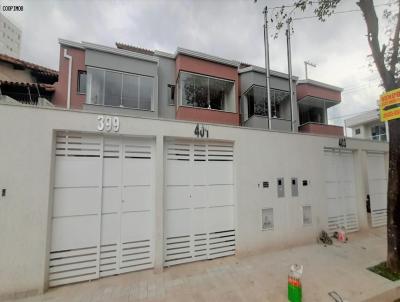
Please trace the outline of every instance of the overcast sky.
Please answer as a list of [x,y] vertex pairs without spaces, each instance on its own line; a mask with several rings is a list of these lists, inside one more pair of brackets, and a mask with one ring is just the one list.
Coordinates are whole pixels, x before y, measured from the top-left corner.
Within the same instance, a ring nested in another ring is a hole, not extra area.
[[[50,0],[10,1],[2,1],[2,5],[23,5],[23,12],[7,12],[3,14],[22,29],[21,58],[42,65],[58,70],[59,58],[58,38],[90,42],[113,46],[116,41],[151,49],[173,52],[179,46],[264,67],[263,20],[262,10],[266,4],[272,8],[291,1],[260,0],[256,3],[252,0],[195,0],[191,1],[179,0],[160,1],[152,0],[111,1],[77,0]],[[332,123],[340,123],[342,119],[335,119],[374,108],[381,92],[379,77],[376,71],[368,67],[369,48],[366,37],[366,26],[361,12],[335,14],[323,24],[316,19],[295,20],[292,47],[293,74],[301,78],[305,78],[304,61],[309,60],[318,65],[316,68],[309,68],[309,78],[344,88],[341,104],[329,110],[329,115]],[[278,39],[270,39],[270,60],[272,69],[287,73],[286,41],[283,31]],[[356,0],[343,0],[337,11],[357,9]],[[380,18],[384,9],[389,7],[385,4],[395,0],[374,0]],[[311,11],[296,14],[297,17],[313,15]]]

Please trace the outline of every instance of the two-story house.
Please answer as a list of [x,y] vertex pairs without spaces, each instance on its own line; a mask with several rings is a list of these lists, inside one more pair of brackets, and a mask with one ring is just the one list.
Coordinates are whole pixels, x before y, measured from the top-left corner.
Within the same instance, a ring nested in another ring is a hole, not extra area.
[[[144,49],[120,43],[114,48],[86,42],[78,43],[60,39],[60,71],[59,86],[54,99],[54,105],[70,108],[85,109],[140,116],[193,121],[268,129],[268,106],[265,95],[265,69],[259,67],[178,47],[174,54]],[[341,88],[311,80],[299,81],[297,77],[293,77],[293,105],[290,97],[288,75],[275,71],[271,71],[271,90],[272,130],[295,132],[302,132],[338,136],[344,135],[342,127],[328,125],[327,109],[341,102]]]
[[[386,224],[386,195],[388,147],[386,143],[348,138],[344,147],[341,127],[327,125],[327,109],[341,102],[341,88],[310,80],[303,81],[293,77],[294,91],[290,97],[287,74],[271,71],[271,107],[266,101],[264,69],[259,67],[178,47],[174,54],[140,48],[118,43],[116,48],[89,43],[61,40],[59,78],[52,101],[55,106],[47,108],[16,104],[0,104],[0,142],[2,153],[0,157],[0,198],[3,241],[8,243],[1,248],[5,257],[0,257],[0,296],[38,292],[51,287],[146,269],[160,270],[174,265],[238,254],[243,254],[313,242],[323,228],[331,235],[341,226],[351,233],[368,227],[368,218],[364,201],[367,194],[371,196],[371,227]],[[270,123],[273,131],[265,131]]]
[[364,139],[370,139],[378,141],[389,141],[389,137],[388,124],[380,120],[379,109],[373,109],[351,117],[345,120],[345,126],[351,129],[352,137]]

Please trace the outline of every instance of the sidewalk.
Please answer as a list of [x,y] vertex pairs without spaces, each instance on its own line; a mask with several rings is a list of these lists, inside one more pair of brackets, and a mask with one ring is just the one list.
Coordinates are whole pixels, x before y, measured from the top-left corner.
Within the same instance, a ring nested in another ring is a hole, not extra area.
[[384,260],[386,252],[385,228],[379,228],[368,232],[350,234],[348,244],[336,244],[326,247],[316,244],[246,257],[230,257],[209,261],[199,262],[167,268],[162,273],[156,274],[151,270],[132,273],[100,279],[100,280],[55,288],[43,295],[17,300],[29,302],[49,301],[60,302],[88,302],[113,301],[117,302],[140,301],[208,302],[217,301],[227,301],[231,302],[242,301],[269,301],[274,302],[287,301],[287,276],[290,264],[297,263],[304,265],[303,286],[303,301],[333,301],[328,295],[328,291],[336,291],[345,299],[351,302],[362,301],[399,286],[400,282],[392,282],[365,269]]

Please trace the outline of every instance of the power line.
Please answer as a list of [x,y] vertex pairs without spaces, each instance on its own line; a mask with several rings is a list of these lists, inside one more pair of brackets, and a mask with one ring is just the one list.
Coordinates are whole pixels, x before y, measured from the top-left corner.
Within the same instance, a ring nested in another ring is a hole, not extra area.
[[[355,12],[361,12],[361,10],[359,9],[354,9],[350,10],[340,11],[332,12],[332,15],[348,13]],[[294,21],[308,19],[318,18],[320,17],[314,15],[312,16],[307,16],[295,18],[293,18]],[[373,6],[376,7],[386,6],[397,3],[395,2],[389,2],[387,3],[375,5]]]

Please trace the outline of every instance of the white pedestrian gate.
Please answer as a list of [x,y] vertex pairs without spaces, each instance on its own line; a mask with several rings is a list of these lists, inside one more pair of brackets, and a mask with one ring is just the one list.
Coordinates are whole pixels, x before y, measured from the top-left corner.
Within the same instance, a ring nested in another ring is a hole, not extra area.
[[367,152],[368,181],[369,193],[370,197],[371,217],[372,226],[375,227],[386,225],[387,221],[387,176],[385,166],[385,161],[383,153],[377,153]]
[[202,142],[174,141],[168,143],[166,148],[165,207],[165,255],[164,262],[166,266],[199,260],[210,259],[235,254],[235,221],[234,216],[235,208],[234,204],[233,145],[229,143],[213,142]]
[[151,139],[113,137],[76,133],[57,133],[56,137],[52,229],[49,266],[49,286],[54,286],[81,281],[94,279],[104,276],[153,267],[154,227],[154,143]]
[[344,226],[348,232],[357,231],[359,227],[357,211],[356,192],[355,185],[353,152],[345,150],[333,149],[326,149],[324,153],[325,171],[326,196],[328,215],[328,233],[330,235],[340,227]]

